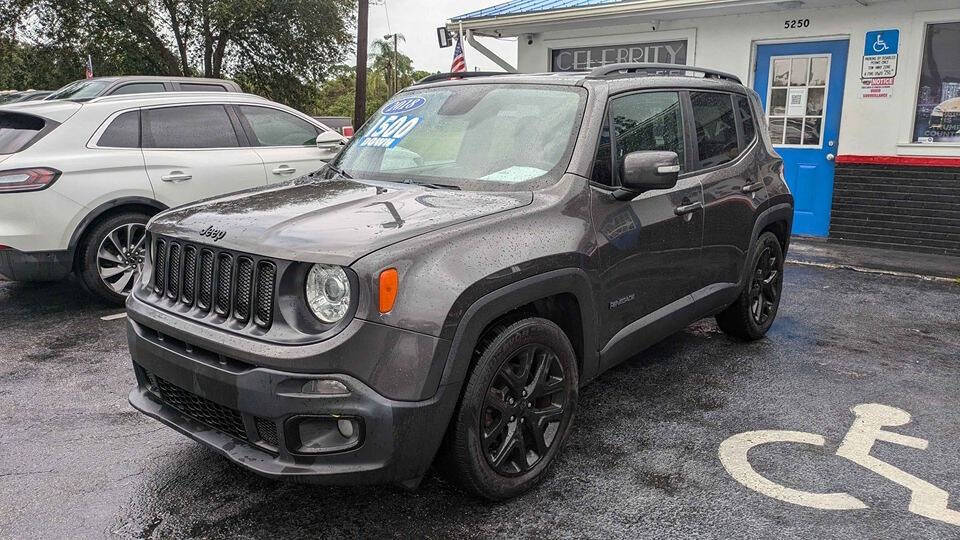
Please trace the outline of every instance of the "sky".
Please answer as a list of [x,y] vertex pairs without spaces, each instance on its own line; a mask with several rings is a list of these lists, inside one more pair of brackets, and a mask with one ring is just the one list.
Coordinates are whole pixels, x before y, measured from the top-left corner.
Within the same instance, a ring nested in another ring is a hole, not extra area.
[[[431,72],[448,72],[452,62],[454,47],[439,49],[435,29],[442,26],[452,17],[501,3],[506,0],[370,0],[369,13],[369,43],[395,32],[403,35],[407,39],[399,44],[399,51],[413,59],[414,68]],[[515,66],[517,53],[515,38],[496,39],[479,37],[479,41]],[[464,43],[464,47],[468,70],[472,71],[476,68],[482,70],[503,71],[498,66]]]

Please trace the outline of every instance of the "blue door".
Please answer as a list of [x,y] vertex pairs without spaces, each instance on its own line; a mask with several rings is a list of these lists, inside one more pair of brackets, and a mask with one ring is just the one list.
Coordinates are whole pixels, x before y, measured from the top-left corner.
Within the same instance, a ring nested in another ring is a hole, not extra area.
[[794,234],[826,236],[828,232],[834,179],[834,161],[837,151],[848,49],[848,40],[826,41],[763,45],[757,47],[756,70],[754,86],[763,103],[769,123],[769,131],[775,148],[784,161],[784,176],[795,198]]

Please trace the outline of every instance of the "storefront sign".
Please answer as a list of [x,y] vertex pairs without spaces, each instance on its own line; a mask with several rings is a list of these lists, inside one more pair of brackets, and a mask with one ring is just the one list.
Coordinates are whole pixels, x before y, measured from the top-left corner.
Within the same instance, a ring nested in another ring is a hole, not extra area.
[[628,62],[641,62],[679,64],[686,64],[687,50],[687,40],[676,40],[675,41],[651,42],[626,45],[556,49],[551,50],[551,70],[555,72],[562,71],[578,71],[587,70],[609,64]]
[[880,78],[892,78],[896,76],[897,72],[899,37],[899,30],[895,29],[872,31],[866,33],[865,48],[863,57],[861,78],[865,79]]

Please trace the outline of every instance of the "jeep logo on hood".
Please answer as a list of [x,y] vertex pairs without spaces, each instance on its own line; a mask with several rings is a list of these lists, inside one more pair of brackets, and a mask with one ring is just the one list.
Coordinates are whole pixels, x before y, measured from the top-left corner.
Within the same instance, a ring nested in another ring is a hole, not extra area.
[[207,228],[202,230],[199,234],[203,236],[211,238],[216,242],[225,237],[227,231],[214,228],[212,226],[208,226]]

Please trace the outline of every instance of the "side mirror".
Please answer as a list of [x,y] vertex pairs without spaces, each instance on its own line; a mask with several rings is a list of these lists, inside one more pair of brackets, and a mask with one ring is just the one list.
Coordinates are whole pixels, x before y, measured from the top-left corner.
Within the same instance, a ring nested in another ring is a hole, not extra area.
[[316,144],[319,149],[324,150],[331,150],[344,143],[344,138],[335,131],[323,131],[316,137]]
[[631,200],[643,192],[655,189],[669,189],[676,185],[680,168],[678,155],[671,151],[638,151],[627,154],[622,161],[620,167],[621,187],[612,194],[619,200]]

